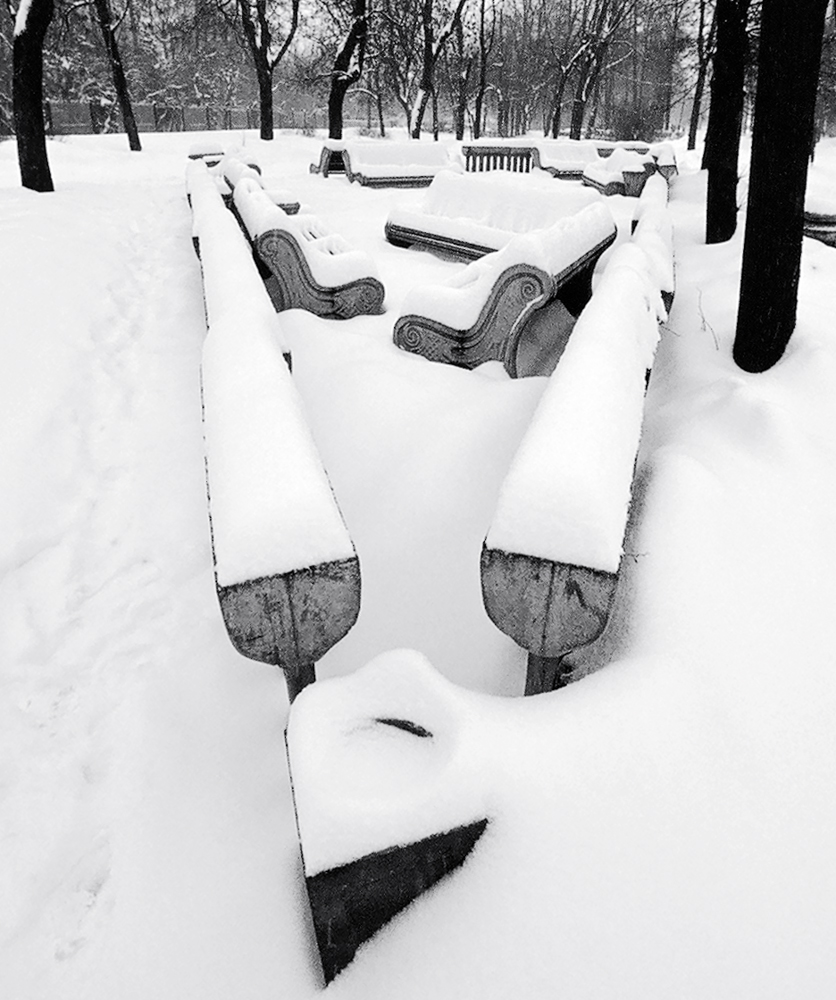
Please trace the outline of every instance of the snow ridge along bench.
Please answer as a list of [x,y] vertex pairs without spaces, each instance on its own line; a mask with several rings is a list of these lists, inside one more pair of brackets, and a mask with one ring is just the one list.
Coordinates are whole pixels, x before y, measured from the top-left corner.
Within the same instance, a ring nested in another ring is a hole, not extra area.
[[360,601],[360,571],[358,559],[308,427],[287,363],[279,319],[253,263],[251,251],[232,214],[224,206],[215,182],[201,162],[189,166],[187,184],[199,245],[208,333],[204,346],[201,376],[207,488],[216,589],[226,630],[235,648],[246,658],[277,665],[284,671],[291,701],[302,688],[315,679],[315,662],[348,632],[358,617]]
[[598,202],[544,230],[514,238],[504,249],[470,264],[446,284],[414,288],[403,302],[404,313],[395,324],[392,338],[398,347],[430,359],[471,369],[489,360],[499,360],[511,377],[549,373],[556,362],[555,355],[590,296],[592,274],[599,257],[616,239],[616,226],[607,207]]
[[263,179],[260,167],[252,160],[248,161],[235,154],[231,153],[226,155],[217,166],[217,174],[223,179],[224,185],[223,195],[225,203],[234,210],[233,193],[238,182],[244,179],[248,179],[264,189],[272,202],[282,208],[289,215],[299,213],[300,203],[291,193],[284,189],[266,188]]
[[364,314],[382,313],[385,292],[373,261],[366,253],[352,248],[342,237],[329,231],[316,216],[301,213],[291,217],[272,202],[265,192],[251,180],[244,179],[235,186],[234,199],[235,208],[265,269],[266,287],[277,312],[299,307],[322,317],[344,319]]
[[370,187],[427,187],[438,173],[444,170],[462,171],[462,165],[458,155],[442,143],[417,140],[400,141],[388,140],[326,140],[318,164],[310,164],[310,171],[328,177],[330,173],[344,174],[349,181]]
[[385,224],[385,236],[391,244],[402,247],[421,246],[448,257],[464,260],[475,260],[503,248],[515,236],[546,228],[600,199],[597,193],[580,185],[554,184],[547,178],[522,177],[497,171],[487,175],[478,176],[445,172],[437,176],[423,195],[423,203],[417,207],[397,207],[392,209]]
[[656,169],[655,161],[649,152],[643,154],[623,148],[616,148],[606,156],[599,156],[585,167],[581,179],[583,184],[592,187],[607,197],[618,194],[633,197],[639,197],[647,179]]
[[490,619],[529,653],[525,694],[548,692],[572,679],[563,657],[599,638],[607,623],[614,603],[642,426],[645,390],[659,334],[659,322],[667,316],[660,294],[659,267],[637,240],[614,250],[591,299],[578,320],[503,483],[492,522],[483,545],[481,567],[483,601]]

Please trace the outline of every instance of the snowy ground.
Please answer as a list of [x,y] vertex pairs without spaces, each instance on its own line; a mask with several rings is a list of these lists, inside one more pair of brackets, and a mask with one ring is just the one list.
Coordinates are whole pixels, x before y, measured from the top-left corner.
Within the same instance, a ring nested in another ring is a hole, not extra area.
[[[447,278],[463,265],[389,247],[382,235],[388,207],[420,196],[393,190],[370,191],[308,174],[320,141],[283,135],[270,145],[235,134],[257,150],[270,180],[293,191],[349,242],[375,256],[387,292],[386,313],[336,324],[294,313],[285,324],[308,417],[362,563],[363,605],[357,626],[318,666],[325,683],[307,699],[313,714],[336,702],[358,712],[388,676],[397,700],[414,689],[441,737],[415,773],[447,794],[445,820],[488,815],[491,824],[465,867],[392,922],[327,990],[353,1000],[574,997],[601,1000],[831,999],[836,993],[835,617],[836,497],[836,252],[805,242],[798,329],[782,362],[765,375],[745,376],[730,359],[741,242],[702,246],[703,178],[686,158],[671,204],[677,235],[677,296],[657,357],[648,400],[634,512],[612,626],[583,661],[601,669],[563,691],[523,701],[524,655],[486,620],[479,593],[479,551],[505,473],[545,383],[459,371],[398,352],[389,339],[400,302],[412,285]],[[49,143],[57,193],[39,196],[19,189],[14,144],[0,143],[0,467],[3,471],[0,597],[0,996],[20,1000],[308,999],[322,990],[301,879],[283,740],[288,706],[282,676],[236,655],[226,639],[214,593],[205,500],[198,377],[204,326],[200,277],[183,190],[185,154],[195,135],[147,135],[143,154],[129,154],[122,136],[80,137]],[[410,808],[422,798],[399,786],[404,752],[346,742],[332,763],[334,790],[380,805],[395,788]],[[824,141],[816,158],[816,199],[825,199],[836,181],[836,144]],[[401,653],[356,674],[374,656],[399,646],[420,650],[439,674]]]

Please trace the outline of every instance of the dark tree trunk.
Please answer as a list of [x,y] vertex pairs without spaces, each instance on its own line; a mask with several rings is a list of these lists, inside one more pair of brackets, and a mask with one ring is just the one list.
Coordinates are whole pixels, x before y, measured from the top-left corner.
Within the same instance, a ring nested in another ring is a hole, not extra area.
[[746,29],[749,0],[717,0],[717,44],[714,61],[709,119],[702,166],[708,170],[708,183],[706,221],[706,243],[716,243],[730,239],[736,230],[738,161],[744,102],[744,84],[748,53],[748,41]]
[[693,150],[696,146],[696,141],[707,72],[707,65],[700,64],[698,71],[694,96],[689,125],[688,145],[687,146],[688,150]]
[[566,75],[562,73],[554,98],[554,108],[551,126],[551,132],[552,138],[559,138],[561,126],[563,97],[567,80]]
[[783,354],[795,325],[802,242],[803,219],[809,152],[814,126],[815,108],[826,0],[797,0],[791,5],[782,0],[764,0],[763,4],[748,205],[734,359],[747,372],[762,372],[774,365]]
[[52,192],[54,188],[47,155],[43,108],[43,45],[45,36],[53,15],[53,0],[32,0],[24,29],[13,38],[13,114],[22,186],[41,192]]
[[257,67],[257,79],[259,92],[260,136],[261,140],[270,140],[274,139],[272,74],[266,64],[265,58],[265,64]]
[[141,151],[141,144],[131,102],[125,73],[112,21],[112,16],[108,0],[95,0],[96,14],[102,33],[111,68],[114,85],[131,151]]
[[350,87],[359,79],[363,68],[368,30],[366,10],[366,0],[354,0],[352,14],[352,23],[351,28],[335,58],[328,101],[329,138],[341,139],[343,135],[343,111],[345,95]]

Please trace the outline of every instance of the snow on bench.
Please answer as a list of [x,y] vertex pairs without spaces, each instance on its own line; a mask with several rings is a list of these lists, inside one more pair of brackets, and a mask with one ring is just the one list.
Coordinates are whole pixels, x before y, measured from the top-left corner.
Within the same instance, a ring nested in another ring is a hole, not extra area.
[[248,244],[202,163],[190,164],[187,182],[200,249],[208,332],[204,347],[201,373],[207,485],[216,587],[226,629],[235,648],[247,658],[278,665],[284,670],[291,699],[314,678],[314,663],[353,626],[360,608],[360,572],[357,557],[308,427],[285,357],[278,318],[254,266]]
[[228,207],[234,207],[233,196],[234,190],[239,181],[246,179],[263,188],[272,202],[280,207],[288,214],[297,214],[300,209],[300,202],[288,190],[265,186],[261,169],[255,161],[250,158],[245,159],[237,153],[229,153],[221,160],[217,167],[217,174],[223,178],[226,186],[223,192]]
[[266,287],[277,312],[293,308],[305,309],[319,316],[344,319],[363,314],[377,314],[383,311],[384,288],[378,277],[376,267],[369,255],[353,248],[340,236],[329,231],[316,216],[305,213],[291,216],[274,204],[261,187],[250,178],[244,178],[236,184],[233,198],[236,211],[244,226],[260,259],[269,271]]
[[580,179],[587,165],[612,154],[615,149],[625,149],[645,154],[650,150],[648,144],[637,142],[620,143],[597,140],[576,140],[565,138],[549,139],[525,136],[505,139],[481,139],[462,146],[466,172],[482,172],[498,170],[527,173],[548,172],[551,176],[564,179]]
[[498,172],[483,176],[445,172],[437,176],[424,194],[423,201],[419,208],[392,208],[385,224],[385,236],[390,243],[404,247],[419,245],[458,259],[473,260],[501,249],[515,236],[545,228],[601,199],[597,193],[578,184],[555,184],[545,178],[523,178]]
[[667,206],[668,183],[660,173],[649,177],[641,196],[632,223],[632,241],[645,252],[651,264],[653,276],[659,288],[665,309],[669,313],[674,299],[675,283],[672,224]]
[[605,627],[612,606],[629,511],[632,480],[641,431],[646,383],[659,333],[659,320],[666,318],[654,264],[640,246],[633,242],[615,250],[558,363],[502,486],[497,507],[483,547],[481,565],[483,598],[490,620],[529,652],[526,694],[542,693],[563,683],[561,657],[597,638]]
[[600,156],[585,167],[582,176],[582,183],[592,187],[607,196],[618,194],[634,197],[639,196],[647,179],[656,170],[655,161],[649,152],[643,154],[622,148],[616,148],[608,156]]
[[321,153],[319,164],[310,164],[310,171],[327,177],[331,173],[343,173],[349,181],[372,187],[427,187],[439,172],[447,170],[459,171],[463,169],[459,155],[446,145],[437,142],[378,140],[326,140]]
[[191,144],[187,153],[188,158],[194,160],[201,160],[209,167],[216,166],[221,160],[225,154],[224,146],[216,136],[209,139],[197,140]]
[[294,704],[289,715],[286,740],[296,816],[313,926],[327,985],[352,961],[358,949],[418,896],[446,877],[451,877],[478,844],[490,821],[488,789],[490,774],[473,772],[471,754],[461,752],[471,735],[463,692],[436,672],[419,652],[402,649],[385,653],[351,675],[309,688]]
[[414,288],[405,299],[392,335],[396,346],[426,358],[472,369],[488,360],[500,360],[511,377],[550,373],[575,320],[591,295],[591,275],[601,254],[616,238],[616,227],[608,207],[599,201],[543,230],[515,237],[502,250],[475,261],[445,283]]

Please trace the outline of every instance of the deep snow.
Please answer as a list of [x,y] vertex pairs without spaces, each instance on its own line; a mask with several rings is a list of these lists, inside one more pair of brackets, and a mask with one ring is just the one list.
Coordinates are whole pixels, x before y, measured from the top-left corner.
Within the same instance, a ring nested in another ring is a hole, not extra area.
[[[830,1000],[836,991],[836,864],[834,618],[836,427],[836,256],[830,248],[805,242],[798,329],[782,362],[763,376],[744,375],[730,361],[741,238],[713,248],[701,244],[704,179],[686,156],[670,202],[676,228],[677,296],[659,346],[648,396],[631,526],[611,628],[577,663],[602,669],[558,693],[520,700],[525,656],[487,621],[479,597],[478,554],[505,475],[547,381],[446,368],[400,352],[390,342],[399,304],[412,285],[442,281],[463,266],[386,245],[381,228],[390,210],[419,196],[308,175],[321,142],[283,134],[270,146],[240,132],[228,138],[258,151],[268,182],[295,192],[325,222],[375,259],[387,291],[387,313],[333,324],[295,311],[283,321],[306,414],[361,561],[364,600],[358,625],[318,666],[324,680],[299,697],[299,722],[323,733],[322,761],[310,760],[311,781],[331,782],[348,832],[376,811],[404,833],[429,801],[439,823],[489,815],[490,826],[465,867],[393,921],[327,990],[337,998],[532,998]],[[81,137],[49,144],[57,194],[40,196],[19,189],[13,142],[0,143],[0,467],[3,471],[0,600],[0,789],[0,996],[28,1000],[312,998],[321,988],[305,906],[284,750],[287,697],[277,672],[237,656],[225,637],[214,593],[203,475],[199,370],[206,323],[183,183],[190,135],[146,135],[143,154],[130,154],[123,136]],[[419,761],[394,730],[387,745],[333,728],[335,705],[346,718],[394,708],[427,716],[439,737]],[[826,141],[817,153],[815,193],[820,204],[836,175],[836,145]],[[610,198],[622,226],[633,207]]]

